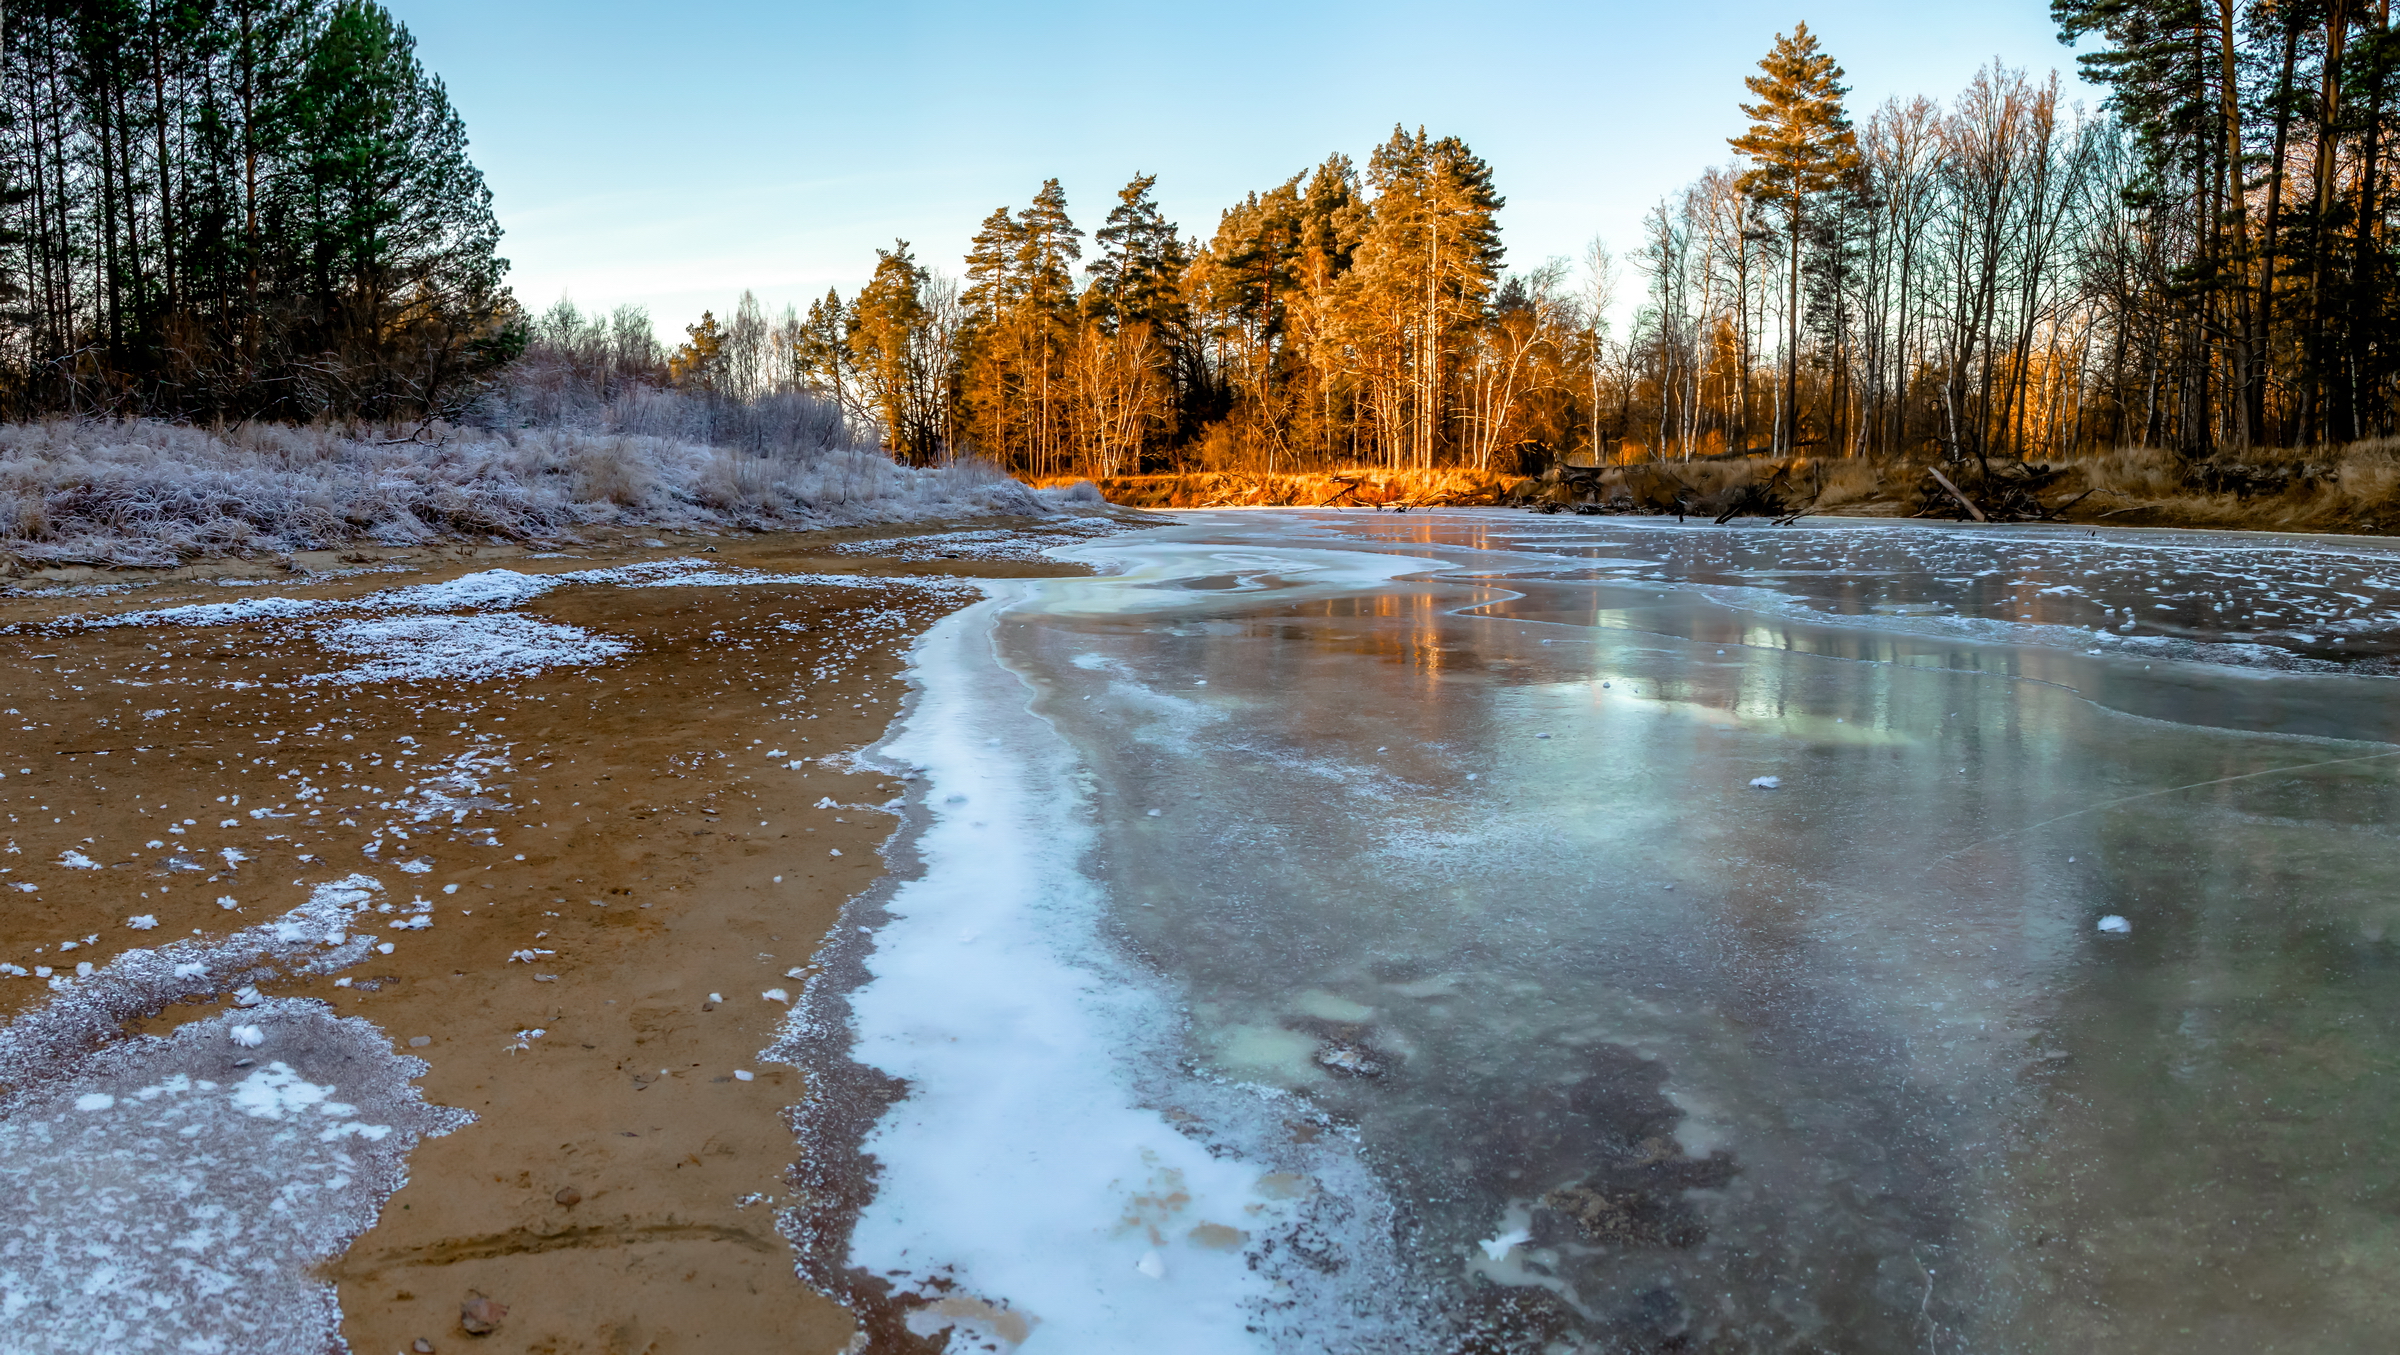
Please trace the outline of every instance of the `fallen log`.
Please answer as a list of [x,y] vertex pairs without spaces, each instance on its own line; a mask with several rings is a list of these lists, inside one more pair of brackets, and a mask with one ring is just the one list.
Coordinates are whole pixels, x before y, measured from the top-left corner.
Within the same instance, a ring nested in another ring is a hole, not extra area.
[[1971,500],[1936,467],[1928,467],[1929,472],[1938,485],[1962,506],[1977,522],[1985,522],[1989,520],[1981,509]]

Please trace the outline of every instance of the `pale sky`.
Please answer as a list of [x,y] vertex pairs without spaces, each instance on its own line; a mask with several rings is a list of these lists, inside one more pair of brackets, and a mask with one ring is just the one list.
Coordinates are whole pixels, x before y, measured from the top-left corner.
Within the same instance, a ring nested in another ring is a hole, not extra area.
[[1857,120],[1889,95],[1951,96],[1988,60],[2066,76],[2073,95],[2098,108],[2049,22],[2047,0],[1841,0],[1809,6],[1741,0],[1486,0],[1482,5],[1241,0],[1181,6],[888,0],[871,6],[729,0],[668,6],[614,0],[387,0],[450,90],[495,197],[518,298],[537,312],[564,294],[587,307],[646,304],[662,338],[752,288],[771,309],[857,286],[895,236],[911,240],[921,261],[954,275],[975,227],[996,206],[1022,207],[1047,176],[1061,179],[1077,224],[1091,231],[1135,172],[1157,173],[1159,200],[1186,235],[1210,236],[1224,207],[1342,150],[1361,164],[1397,123],[1462,137],[1494,167],[1510,267],[1580,254],[1595,234],[1625,254],[1648,207],[1730,155],[1724,139],[1741,131],[1742,80],[1781,32],[1804,18],[1846,70]]

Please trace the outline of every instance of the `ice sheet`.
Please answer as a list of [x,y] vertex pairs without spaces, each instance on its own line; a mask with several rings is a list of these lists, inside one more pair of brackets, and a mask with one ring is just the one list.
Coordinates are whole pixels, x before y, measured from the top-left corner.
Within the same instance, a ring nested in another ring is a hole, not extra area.
[[922,694],[880,758],[923,770],[933,817],[915,845],[925,868],[893,894],[866,963],[872,980],[849,996],[859,1062],[907,1084],[910,1094],[875,1124],[863,1147],[878,1165],[872,1198],[849,1241],[849,1262],[908,1294],[910,1330],[951,1334],[951,1349],[1030,1347],[1058,1352],[1408,1350],[1415,1340],[1375,1289],[1390,1279],[1385,1204],[1338,1132],[1297,1144],[1283,1120],[1306,1112],[1267,1093],[1177,1077],[1171,1058],[1183,1021],[1170,994],[1106,944],[1103,888],[1079,869],[1089,842],[1088,805],[1065,747],[1027,708],[1028,692],[992,659],[991,633],[1019,588],[939,622],[916,651]]
[[[2382,661],[2400,637],[2389,550],[2375,543],[1833,526],[1795,530],[1558,521],[1495,513],[1384,516],[1246,512],[1074,550],[1106,576],[1026,583],[925,650],[922,699],[893,754],[927,767],[925,873],[831,947],[872,946],[869,981],[856,991],[861,1057],[899,1082],[868,1143],[881,1171],[849,1256],[921,1293],[959,1281],[919,1325],[1020,1315],[1027,1346],[1156,1342],[1105,1325],[1122,1283],[1176,1284],[1178,1253],[1090,1221],[1126,1182],[1127,1105],[1193,1114],[1220,1162],[1273,1160],[1250,1116],[1179,1094],[1188,1085],[1353,1127],[1372,1181],[1322,1196],[1386,1201],[1333,1232],[1363,1252],[1386,1327],[1233,1289],[1212,1311],[1267,1311],[1264,1346],[1300,1350],[1402,1329],[1439,1348],[2256,1349],[2303,1334],[2320,1349],[2370,1344],[2400,1261],[2363,1204],[2400,1180],[2356,1151],[2400,1107],[2370,1075],[2400,1034],[2375,992],[2400,934],[2400,712]],[[1200,1176],[1193,1208],[1212,1209],[1232,1182]],[[2228,1291],[2210,1267],[2238,1254],[2245,1285]],[[2307,629],[2256,624],[2303,608]]]

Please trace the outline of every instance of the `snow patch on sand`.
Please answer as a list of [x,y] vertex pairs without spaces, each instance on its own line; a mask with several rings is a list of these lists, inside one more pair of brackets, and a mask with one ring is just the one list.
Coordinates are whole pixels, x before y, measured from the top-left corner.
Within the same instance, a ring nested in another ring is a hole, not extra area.
[[[310,1355],[341,1347],[335,1286],[313,1272],[372,1224],[383,1202],[406,1180],[405,1157],[418,1141],[468,1123],[465,1112],[426,1105],[411,1082],[427,1065],[395,1054],[375,1027],[310,1000],[279,999],[242,1014],[188,1023],[168,1036],[120,1041],[82,1059],[38,1093],[12,1096],[0,1114],[0,1314],[10,1351],[85,1355],[90,1351]],[[261,1044],[274,1056],[262,1064],[247,1052]]]
[[525,676],[553,666],[603,662],[631,651],[628,642],[593,634],[579,627],[514,615],[453,616],[441,615],[343,622],[316,632],[319,645],[337,652],[375,656],[356,668],[309,676],[303,681],[351,684],[393,681],[479,681],[507,675]]
[[[467,1123],[466,1113],[426,1105],[410,1083],[426,1065],[395,1056],[380,1031],[312,1000],[261,997],[255,984],[278,975],[331,973],[367,956],[376,939],[350,930],[382,889],[372,877],[353,875],[318,885],[298,908],[225,937],[128,950],[92,972],[50,980],[58,995],[0,1029],[0,1119],[0,1316],[12,1351],[322,1352],[340,1341],[335,1290],[312,1270],[362,1232],[405,1177],[404,1157],[419,1139]],[[123,1021],[237,989],[237,1008],[157,1037],[121,1038]]]

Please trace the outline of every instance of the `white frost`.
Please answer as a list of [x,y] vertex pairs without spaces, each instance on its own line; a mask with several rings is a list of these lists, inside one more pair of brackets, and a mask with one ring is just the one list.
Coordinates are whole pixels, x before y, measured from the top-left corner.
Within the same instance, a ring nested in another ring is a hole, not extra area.
[[1531,1240],[1532,1234],[1528,1229],[1517,1229],[1503,1232],[1492,1238],[1483,1240],[1478,1244],[1489,1260],[1497,1262],[1505,1259],[1511,1250]]

